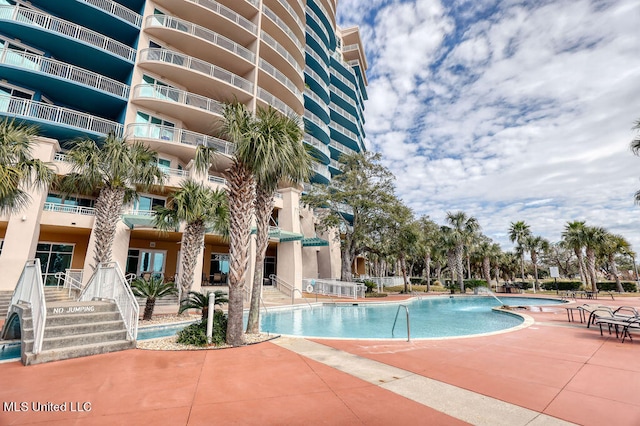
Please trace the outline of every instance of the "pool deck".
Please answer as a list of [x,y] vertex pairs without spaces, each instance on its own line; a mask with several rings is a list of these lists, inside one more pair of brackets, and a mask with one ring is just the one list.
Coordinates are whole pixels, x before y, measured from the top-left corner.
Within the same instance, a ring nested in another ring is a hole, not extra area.
[[[314,340],[282,338],[246,347],[221,350],[168,352],[133,350],[25,367],[18,362],[0,363],[0,425],[29,424],[66,425],[125,425],[136,424],[183,425],[233,424],[244,425],[354,425],[426,424],[443,425],[473,424],[484,425],[640,425],[640,334],[623,343],[613,335],[600,336],[599,329],[568,321],[565,307],[547,306],[525,313],[535,320],[532,326],[516,331],[479,337],[416,341]],[[588,303],[613,306],[630,305],[640,309],[640,297],[627,297],[614,300],[577,300],[573,306]],[[65,404],[66,411],[33,411],[31,402]],[[27,402],[28,411],[7,411],[10,402]]]

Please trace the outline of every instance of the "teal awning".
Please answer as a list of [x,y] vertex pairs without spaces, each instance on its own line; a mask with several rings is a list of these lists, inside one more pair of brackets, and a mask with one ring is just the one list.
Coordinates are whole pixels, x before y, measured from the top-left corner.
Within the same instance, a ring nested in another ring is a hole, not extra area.
[[153,223],[154,217],[146,215],[126,214],[122,214],[122,220],[130,229],[134,229],[135,226],[142,227],[153,228]]
[[[269,232],[269,239],[277,239],[281,242],[285,242],[298,241],[303,240],[304,236],[302,234],[286,231],[281,230],[275,227],[270,227]],[[256,228],[254,227],[251,231],[252,235],[256,233]]]
[[329,246],[329,242],[328,241],[318,237],[315,237],[311,238],[303,238],[302,241],[302,246],[305,247],[312,247]]

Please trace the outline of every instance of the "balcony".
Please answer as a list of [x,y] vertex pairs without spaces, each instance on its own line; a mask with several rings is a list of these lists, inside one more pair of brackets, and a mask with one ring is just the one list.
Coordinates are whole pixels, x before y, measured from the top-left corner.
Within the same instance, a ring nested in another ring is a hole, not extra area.
[[316,175],[314,179],[319,182],[322,183],[329,183],[331,179],[331,174],[328,169],[328,166],[313,162],[312,164],[312,168]]
[[[280,88],[283,87],[287,89],[291,93],[282,93],[281,97],[286,100],[288,104],[296,104],[303,105],[303,98],[302,91],[284,74],[279,70],[262,58],[259,61],[259,67],[261,71],[259,81],[260,86],[272,92],[281,92]],[[299,78],[299,83],[301,87],[303,83],[302,78]],[[269,78],[264,78],[266,74]],[[273,84],[277,81],[279,84]],[[301,77],[301,75],[297,75],[297,77]]]
[[[272,106],[274,108],[278,110],[285,115],[291,117],[300,117],[300,114],[299,114],[285,103],[267,91],[260,87],[258,89],[257,97],[265,103],[264,107]],[[304,123],[299,123],[302,125]]]
[[290,74],[292,73],[301,77],[303,70],[298,61],[303,62],[305,58],[299,54],[299,59],[297,59],[270,35],[263,31],[261,33],[261,38],[262,42],[271,48],[274,54],[268,56],[269,50],[265,49],[261,49],[261,56],[266,57],[273,63],[275,63],[281,71],[286,66],[291,68]]
[[59,61],[34,54],[12,49],[3,49],[0,54],[0,67],[3,71],[3,77],[15,83],[32,88],[46,88],[47,95],[54,99],[67,99],[67,104],[87,112],[110,116],[117,116],[126,105],[129,94],[129,86],[100,74]]
[[330,152],[329,147],[316,138],[309,134],[305,134],[303,140],[306,144],[314,148],[318,152],[319,160],[325,163],[330,160]]
[[255,62],[255,53],[232,40],[213,31],[185,20],[165,15],[152,15],[145,18],[145,32],[163,39],[182,52],[193,55],[207,62],[216,64],[235,73],[245,74],[253,69]]
[[[178,155],[184,154],[180,147],[195,147],[199,145],[203,145],[216,149],[217,153],[230,157],[235,153],[235,145],[229,142],[215,137],[178,128],[167,126],[148,123],[134,123],[127,126],[127,135],[139,140],[144,140],[153,149],[159,152],[166,152]],[[170,149],[173,144],[175,150]],[[191,152],[190,158],[193,158],[193,153]]]
[[5,96],[0,96],[0,115],[24,120],[39,127],[43,136],[64,140],[90,135],[94,137],[104,137],[108,134],[122,135],[123,125],[91,115],[66,108],[27,99]]
[[154,219],[156,212],[152,210],[130,210],[121,215],[122,221],[132,230],[137,227],[148,228],[154,228]]
[[135,49],[99,33],[78,25],[38,11],[16,6],[0,6],[0,31],[11,37],[19,39],[25,43],[36,46],[48,51],[55,57],[62,61],[95,71],[99,71],[103,74],[119,80],[123,80],[128,77],[135,61]]
[[55,15],[64,17],[68,20],[98,32],[120,40],[125,43],[132,44],[138,36],[142,21],[142,17],[132,10],[112,0],[30,0],[33,5],[45,9]]
[[[202,60],[170,50],[155,48],[148,48],[140,51],[139,63],[141,67],[164,76],[173,81],[181,83],[192,92],[207,93],[218,90],[222,90],[229,93],[230,98],[235,96],[239,102],[246,103],[252,98],[253,84],[247,80],[225,69]],[[221,84],[225,87],[216,89],[216,84]]]
[[223,106],[220,102],[203,96],[188,92],[176,88],[151,84],[139,84],[134,87],[132,100],[137,104],[158,112],[181,120],[185,126],[191,129],[206,131],[210,130],[211,123],[217,120],[222,116]]
[[[263,13],[268,19],[263,19],[262,24],[267,33],[280,41],[288,51],[293,51],[297,50],[301,54],[304,52],[304,44],[290,28],[286,22],[281,19],[278,15],[265,5],[263,3]],[[275,35],[281,32],[287,37],[280,38]],[[300,33],[301,37],[304,37],[304,33]]]
[[51,225],[58,227],[63,226],[78,228],[92,229],[94,222],[95,212],[94,208],[70,205],[49,202],[45,202],[43,208],[43,214],[39,223],[44,226]]
[[338,157],[343,154],[346,155],[352,155],[358,153],[358,151],[353,149],[338,142],[332,139],[329,145],[330,149],[337,151],[337,155],[335,155]]

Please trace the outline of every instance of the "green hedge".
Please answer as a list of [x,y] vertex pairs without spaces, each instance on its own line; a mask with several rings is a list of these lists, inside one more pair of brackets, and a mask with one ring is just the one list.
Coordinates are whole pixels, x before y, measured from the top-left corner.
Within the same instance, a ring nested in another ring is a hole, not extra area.
[[470,280],[464,280],[464,284],[465,288],[473,289],[479,287],[488,287],[487,282],[484,280],[472,279]]
[[[575,291],[579,290],[582,286],[582,282],[578,281],[557,281],[558,290],[563,291]],[[598,290],[603,291],[617,291],[617,287],[615,282],[611,281],[607,281],[605,282],[598,282],[597,284]],[[635,282],[623,281],[622,284],[625,292],[637,292],[638,290]],[[542,288],[546,290],[556,290],[556,284],[553,282],[542,282]]]
[[[608,282],[598,282],[597,284],[598,290],[603,291],[617,291],[617,286],[615,282],[606,281]],[[637,287],[635,282],[627,282],[623,281],[622,284],[625,292],[638,292]]]
[[[560,291],[575,291],[579,290],[583,283],[579,281],[558,281],[557,284],[557,289]],[[541,285],[542,289],[547,290],[552,290],[550,291],[556,290],[556,283],[552,282],[543,282]]]

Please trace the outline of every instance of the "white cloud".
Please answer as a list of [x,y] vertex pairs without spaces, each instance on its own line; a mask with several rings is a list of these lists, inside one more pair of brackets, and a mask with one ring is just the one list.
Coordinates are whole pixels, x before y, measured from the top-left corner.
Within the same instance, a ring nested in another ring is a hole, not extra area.
[[416,213],[442,219],[446,211],[461,209],[478,218],[486,235],[509,247],[505,234],[511,221],[523,220],[530,224],[532,231],[557,242],[565,222],[580,219],[624,235],[640,251],[640,227],[635,226],[640,211],[633,204],[633,193],[640,188],[640,159],[630,154],[631,126],[640,116],[640,40],[637,29],[640,5],[636,0],[525,2],[460,0],[442,3],[434,0],[392,1],[353,0],[339,2],[339,18],[344,22],[360,25],[369,61],[369,100],[366,104],[368,147],[384,154],[384,163],[397,177],[397,192]]

